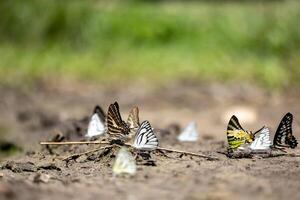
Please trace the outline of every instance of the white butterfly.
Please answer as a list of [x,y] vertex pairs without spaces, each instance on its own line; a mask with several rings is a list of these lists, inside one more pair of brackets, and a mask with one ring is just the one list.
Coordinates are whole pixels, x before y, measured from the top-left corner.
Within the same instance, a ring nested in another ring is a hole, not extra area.
[[152,128],[149,122],[148,121],[144,121],[139,128],[135,136],[133,147],[137,148],[136,149],[152,151],[158,147],[158,140],[155,134],[154,133]]
[[134,158],[130,152],[124,147],[120,149],[118,153],[115,161],[113,167],[113,174],[116,175],[120,175],[124,174],[135,175],[136,171],[136,163]]
[[89,137],[91,137],[100,135],[104,134],[106,130],[105,125],[105,124],[100,118],[98,114],[99,113],[94,113],[92,116],[88,126],[87,134],[84,136]]
[[268,128],[266,127],[264,128],[260,131],[260,132],[259,136],[251,143],[250,148],[252,150],[266,150],[270,149],[271,143],[272,145],[270,138],[270,132]]
[[188,124],[188,125],[177,138],[179,141],[184,142],[194,142],[198,140],[198,138],[197,123],[194,121]]

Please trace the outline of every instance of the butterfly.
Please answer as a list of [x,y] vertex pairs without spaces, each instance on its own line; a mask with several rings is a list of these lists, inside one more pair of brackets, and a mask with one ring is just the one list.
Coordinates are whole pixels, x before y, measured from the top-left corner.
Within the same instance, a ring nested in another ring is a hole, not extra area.
[[144,121],[139,128],[135,136],[133,147],[140,150],[145,150],[150,151],[155,150],[158,146],[158,140],[155,134],[154,133],[149,121]]
[[120,175],[124,174],[135,175],[136,171],[136,163],[134,158],[130,152],[124,147],[122,147],[119,151],[116,157],[116,159],[113,166],[113,174],[116,175]]
[[139,111],[138,107],[134,107],[130,112],[127,120],[127,125],[129,128],[130,129],[129,136],[131,138],[135,135],[137,131],[140,126],[139,119]]
[[255,134],[261,131],[264,127],[254,133],[251,131],[244,130],[240,124],[237,117],[234,115],[233,115],[230,120],[228,124],[227,131],[227,137],[229,145],[229,149],[243,149],[242,145],[253,142],[255,138]]
[[273,142],[273,146],[276,148],[285,147],[289,147],[293,149],[296,148],[298,143],[296,139],[292,134],[292,128],[293,116],[291,113],[287,113],[283,118],[280,123],[275,134]]
[[195,121],[188,124],[188,125],[183,131],[177,138],[179,141],[184,142],[194,142],[198,140],[198,136],[197,125]]
[[101,107],[97,105],[94,109],[93,114],[89,123],[87,133],[85,136],[87,137],[91,137],[100,135],[104,134],[106,130],[105,125],[105,115]]
[[130,132],[130,128],[128,127],[127,123],[122,120],[119,109],[119,106],[117,102],[114,102],[116,103],[110,105],[108,109],[107,120],[107,125],[108,133],[109,135],[111,140],[119,140],[124,141]]
[[251,144],[250,147],[250,149],[256,151],[256,150],[261,151],[270,149],[271,143],[270,136],[270,132],[268,128],[266,127],[264,127],[260,132],[259,134]]

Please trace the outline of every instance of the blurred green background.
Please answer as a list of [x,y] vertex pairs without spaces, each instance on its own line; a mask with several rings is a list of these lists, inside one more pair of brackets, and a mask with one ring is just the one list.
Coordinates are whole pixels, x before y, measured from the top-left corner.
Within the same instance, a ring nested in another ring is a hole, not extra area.
[[74,0],[70,1],[50,0],[1,0],[0,5],[0,84],[17,85],[30,85],[42,80],[61,79],[82,80],[107,83],[122,81],[132,81],[143,80],[158,84],[172,80],[185,79],[207,81],[231,81],[255,83],[270,88],[278,88],[299,84],[300,68],[300,2],[291,0],[281,1],[255,1],[251,0],[231,1],[227,0],[195,1],[132,1],[116,1]]

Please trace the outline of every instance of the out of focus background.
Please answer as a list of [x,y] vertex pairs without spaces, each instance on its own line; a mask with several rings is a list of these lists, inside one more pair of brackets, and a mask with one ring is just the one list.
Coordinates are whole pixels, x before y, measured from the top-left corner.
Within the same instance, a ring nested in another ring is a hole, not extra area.
[[290,0],[189,0],[182,1],[170,0],[165,1],[155,0],[93,0],[83,1],[77,0],[69,1],[45,0],[41,1],[33,0],[25,1],[0,1],[0,78],[1,84],[19,87],[35,84],[40,81],[49,82],[72,80],[99,83],[147,81],[151,84],[159,84],[180,79],[202,81],[235,82],[240,83],[248,82],[272,89],[276,89],[299,83],[300,43],[300,28],[299,24],[300,8],[298,1]]
[[[51,131],[68,132],[59,126],[71,120],[77,121],[89,116],[97,103],[105,110],[111,102],[119,101],[124,120],[131,106],[136,105],[140,107],[141,120],[148,119],[158,128],[165,128],[173,124],[184,126],[191,121],[196,120],[203,135],[225,140],[224,130],[231,115],[236,114],[248,129],[256,129],[266,124],[275,129],[281,117],[287,112],[298,112],[298,90],[300,71],[300,2],[291,0],[212,0],[208,1],[142,0],[89,0],[85,1],[31,0],[27,1],[18,0],[14,1],[0,1],[0,67],[1,113],[0,128],[1,138],[22,146],[48,139]],[[75,132],[82,136],[86,130],[71,123],[70,133]]]

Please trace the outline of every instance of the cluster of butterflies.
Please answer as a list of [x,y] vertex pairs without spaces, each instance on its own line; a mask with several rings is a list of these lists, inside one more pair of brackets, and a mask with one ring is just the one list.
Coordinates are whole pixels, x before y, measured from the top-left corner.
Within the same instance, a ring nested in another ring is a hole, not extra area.
[[[119,106],[117,102],[115,102],[108,107],[107,117],[104,112],[100,106],[96,106],[93,113],[88,126],[87,132],[85,136],[88,138],[103,136],[106,134],[108,135],[108,140],[113,144],[117,144],[121,145],[129,142],[130,146],[134,148],[139,151],[147,151],[149,152],[157,149],[159,144],[158,139],[154,132],[154,130],[150,125],[149,121],[143,121],[140,125],[139,118],[139,111],[138,107],[134,107],[130,112],[128,118],[126,122],[122,120],[120,113]],[[135,160],[129,151],[126,147],[122,147],[118,153],[113,167],[113,171],[115,175],[124,174],[129,174],[133,175],[136,171],[136,165]],[[197,141],[198,139],[197,125],[196,122],[191,122],[183,131],[177,138],[180,141],[190,142]]]
[[240,124],[238,118],[233,115],[230,120],[228,124],[227,131],[227,137],[229,146],[228,150],[232,152],[236,150],[249,150],[254,153],[257,152],[264,152],[269,151],[273,149],[276,149],[284,151],[285,148],[292,148],[292,149],[296,148],[298,143],[296,139],[292,133],[292,128],[293,116],[291,113],[287,113],[283,118],[280,123],[275,134],[274,138],[272,143],[270,139],[270,133],[269,129],[265,126],[255,132],[245,130]]
[[[136,162],[130,151],[126,147],[130,146],[139,151],[150,152],[159,148],[159,143],[153,129],[148,121],[139,122],[139,111],[138,107],[134,107],[130,112],[127,121],[123,121],[120,112],[118,103],[116,102],[109,106],[108,111],[106,116],[101,107],[97,106],[95,108],[89,124],[87,132],[85,136],[89,138],[108,135],[108,141],[112,144],[117,144],[122,146],[117,154],[115,162],[113,166],[113,173],[116,175],[125,174],[134,175],[136,172]],[[296,148],[298,143],[292,132],[293,115],[291,113],[287,113],[282,119],[276,132],[272,143],[270,139],[270,132],[268,128],[264,126],[259,131],[254,132],[246,130],[241,126],[237,117],[233,115],[230,120],[227,128],[228,150],[229,152],[249,150],[254,153],[257,152],[265,152],[274,149]],[[178,140],[184,142],[194,142],[198,140],[197,122],[191,122],[177,137]]]
[[95,108],[89,124],[86,136],[90,138],[96,136],[101,136],[107,133],[109,137],[108,136],[108,140],[112,143],[124,144],[126,142],[134,141],[132,146],[139,150],[146,150],[150,151],[155,150],[158,146],[158,139],[154,133],[149,121],[143,121],[140,125],[139,118],[139,111],[138,107],[134,107],[130,112],[128,117],[127,122],[123,121],[119,110],[119,106],[117,101],[109,106],[106,118],[102,108],[97,105]]

